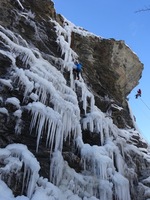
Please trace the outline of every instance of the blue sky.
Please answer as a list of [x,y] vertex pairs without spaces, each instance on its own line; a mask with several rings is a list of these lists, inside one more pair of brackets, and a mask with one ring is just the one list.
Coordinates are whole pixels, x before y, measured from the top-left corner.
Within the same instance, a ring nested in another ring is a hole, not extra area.
[[[138,10],[150,6],[149,2],[146,0],[139,1],[135,0],[128,0],[124,1],[118,0],[94,0],[90,1],[86,0],[53,0],[54,4],[55,4],[56,12],[61,14],[73,23],[78,26],[80,26],[93,33],[104,38],[113,38],[117,40],[124,40],[127,45],[136,53],[140,60],[144,65],[143,73],[138,86],[135,88],[133,90],[129,96],[129,100],[130,106],[134,115],[135,115],[137,124],[140,130],[143,137],[150,143],[150,95],[149,91],[150,81],[150,26],[150,11],[144,12],[134,13]],[[142,96],[141,99],[135,99],[135,95],[138,88],[141,88],[142,92]]]

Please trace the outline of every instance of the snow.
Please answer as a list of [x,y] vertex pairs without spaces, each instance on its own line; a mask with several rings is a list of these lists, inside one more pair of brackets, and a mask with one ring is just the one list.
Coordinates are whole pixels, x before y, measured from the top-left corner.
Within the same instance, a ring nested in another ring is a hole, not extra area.
[[147,178],[142,181],[142,182],[147,184],[150,183],[150,177]]
[[0,78],[0,83],[10,88],[11,89],[13,89],[11,82],[13,82],[11,80],[1,79]]
[[115,104],[112,104],[112,107],[119,110],[119,111],[123,110],[123,108]]
[[3,108],[0,108],[0,113],[8,115],[8,111],[5,107],[1,107]]
[[1,179],[0,181],[0,199],[3,200],[28,200],[30,199],[26,197],[22,195],[23,196],[19,196],[15,198],[13,194],[12,193],[11,189],[9,188],[8,187]]
[[[76,26],[64,18],[64,23],[61,27],[56,21],[51,20],[55,25],[57,37],[57,41],[64,59],[54,58],[61,66],[60,72],[53,65],[43,58],[39,51],[34,49],[30,48],[26,41],[19,37],[19,38],[10,31],[0,26],[0,36],[5,44],[11,48],[11,53],[1,52],[12,60],[12,80],[0,79],[0,83],[13,90],[13,80],[17,85],[17,89],[23,91],[23,102],[15,97],[8,97],[5,102],[16,106],[17,110],[13,114],[16,119],[15,134],[22,134],[22,115],[24,110],[28,111],[31,117],[30,130],[29,134],[33,134],[33,129],[36,135],[36,153],[38,153],[39,148],[42,137],[46,136],[46,141],[45,145],[50,153],[50,175],[49,180],[39,176],[40,167],[39,163],[35,157],[28,149],[26,145],[14,143],[0,149],[0,161],[3,165],[0,165],[0,199],[9,200],[79,200],[112,200],[114,192],[116,200],[131,200],[129,182],[126,176],[135,175],[134,169],[130,169],[124,161],[125,153],[127,154],[132,151],[136,153],[140,156],[144,156],[143,150],[136,147],[132,144],[128,143],[133,135],[138,135],[138,131],[130,129],[120,129],[114,124],[112,119],[96,107],[94,96],[89,89],[80,75],[80,81],[74,80],[72,70],[74,66],[74,61],[79,57],[71,48],[71,37],[72,31],[87,37],[96,37],[92,34],[81,28]],[[72,139],[76,149],[80,152],[80,158],[79,165],[83,167],[79,174],[64,160],[62,152],[64,141]],[[26,196],[20,196],[14,197],[13,193],[3,181],[6,175],[13,173],[18,175],[19,171],[23,173],[22,190]],[[91,134],[97,134],[100,139],[100,146],[84,143],[82,136],[82,130],[87,131]],[[16,66],[15,61],[16,57],[22,60],[25,68],[20,68]],[[69,85],[66,81],[63,75],[64,68],[70,73]],[[23,13],[19,13],[24,16],[28,21],[28,16],[34,18],[34,13]],[[8,115],[8,110],[2,106],[0,113]],[[82,91],[79,100],[76,93],[76,87]],[[120,106],[113,104],[113,107],[118,110],[123,110]],[[81,103],[84,117],[81,119],[80,106]],[[17,1],[20,7],[24,9],[20,1]],[[146,178],[145,183],[150,181]],[[5,101],[1,97],[1,102]]]
[[36,94],[35,93],[31,93],[30,96],[30,97],[33,101],[37,101],[39,98],[40,97]]
[[22,110],[17,110],[12,114],[15,116],[19,118],[21,118],[22,114]]
[[18,99],[15,97],[10,97],[12,98],[7,98],[6,100],[6,104],[11,104],[17,107],[18,108],[20,108],[20,103],[19,99]]
[[12,200],[14,197],[12,193],[12,192],[2,180],[0,180],[0,199],[3,200]]

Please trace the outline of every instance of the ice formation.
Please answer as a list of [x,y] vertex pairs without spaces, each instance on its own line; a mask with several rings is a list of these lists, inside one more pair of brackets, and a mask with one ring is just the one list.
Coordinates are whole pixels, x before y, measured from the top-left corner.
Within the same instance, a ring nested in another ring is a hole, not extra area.
[[39,176],[39,173],[40,167],[38,162],[31,152],[29,152],[26,146],[21,144],[10,144],[12,145],[8,145],[5,149],[0,149],[0,162],[5,166],[0,168],[1,173],[0,174],[1,179],[3,180],[3,179],[7,182],[5,179],[8,177],[9,177],[9,173],[12,173],[17,174],[23,167],[23,177],[22,192],[27,186],[27,195],[30,199],[35,189],[35,186]]
[[[61,60],[61,71],[58,71],[54,66],[44,59],[38,50],[29,48],[27,42],[20,38],[19,40],[11,31],[7,30],[0,26],[0,37],[4,45],[8,45],[12,51],[7,54],[1,50],[2,54],[6,55],[11,59],[13,72],[11,77],[13,81],[0,79],[1,83],[13,90],[13,82],[17,83],[17,87],[24,92],[24,99],[22,103],[16,97],[7,98],[6,103],[13,104],[18,109],[13,113],[17,120],[15,130],[17,134],[21,134],[21,120],[22,114],[26,109],[32,116],[30,127],[30,135],[35,127],[36,129],[37,143],[36,149],[37,153],[42,135],[46,134],[46,145],[49,149],[51,154],[50,177],[50,182],[39,175],[40,166],[35,157],[29,151],[26,146],[19,144],[13,144],[9,145],[4,149],[0,149],[0,160],[5,166],[0,168],[0,190],[6,190],[8,194],[0,194],[0,197],[12,200],[57,200],[109,200],[113,200],[113,190],[115,190],[115,198],[118,200],[130,200],[130,183],[126,177],[130,175],[131,171],[127,170],[127,166],[124,162],[124,151],[129,151],[133,146],[128,144],[124,149],[125,140],[122,136],[130,138],[131,132],[118,129],[113,123],[112,119],[105,117],[105,113],[102,112],[95,106],[94,95],[89,91],[81,76],[81,81],[74,80],[72,70],[74,62],[79,56],[70,48],[71,42],[71,32],[73,31],[85,36],[94,36],[80,28],[76,27],[70,22],[65,19],[62,27],[57,22],[53,21],[56,27],[57,41],[65,60]],[[69,167],[66,161],[64,161],[62,154],[63,142],[68,139],[72,138],[77,147],[81,153],[81,159],[80,163],[83,167],[83,171],[79,173]],[[22,192],[26,189],[26,196],[19,196],[15,198],[10,190],[3,181],[10,172],[16,173],[22,170],[23,176]],[[100,146],[85,144],[82,139],[82,130],[88,130],[92,133],[94,132],[100,135]],[[63,75],[64,69],[70,72],[70,86],[68,86]],[[80,115],[79,101],[83,102],[83,108],[85,117],[81,120]],[[24,64],[24,68],[19,68],[16,64],[15,60],[18,56]],[[75,90],[77,87],[81,89],[82,94],[80,100],[78,100]],[[8,115],[7,108],[1,107],[0,113]],[[17,0],[19,6],[23,9],[21,2]],[[20,44],[20,39],[25,46]],[[120,145],[118,148],[118,142]]]

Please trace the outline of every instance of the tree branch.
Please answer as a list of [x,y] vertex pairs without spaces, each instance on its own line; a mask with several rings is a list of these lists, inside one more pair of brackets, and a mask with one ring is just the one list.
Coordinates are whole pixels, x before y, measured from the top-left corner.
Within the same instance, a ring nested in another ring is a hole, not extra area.
[[141,12],[150,11],[150,6],[148,7],[146,7],[142,9],[135,11],[135,13]]

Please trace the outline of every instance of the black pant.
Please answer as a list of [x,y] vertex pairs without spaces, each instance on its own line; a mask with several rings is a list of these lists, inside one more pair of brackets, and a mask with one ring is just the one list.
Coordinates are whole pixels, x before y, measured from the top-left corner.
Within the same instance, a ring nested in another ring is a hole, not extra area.
[[78,81],[79,79],[80,70],[78,69],[76,69],[77,77]]
[[79,79],[79,75],[81,70],[77,69],[73,69],[74,77],[75,80],[77,76],[78,81]]

